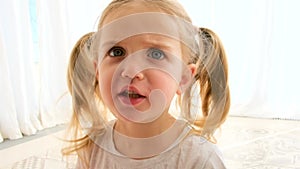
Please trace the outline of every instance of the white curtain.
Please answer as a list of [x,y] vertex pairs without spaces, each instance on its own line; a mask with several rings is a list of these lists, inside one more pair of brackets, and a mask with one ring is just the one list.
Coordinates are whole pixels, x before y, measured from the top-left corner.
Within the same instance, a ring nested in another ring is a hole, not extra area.
[[[68,95],[63,95],[67,92],[66,79],[66,69],[71,49],[79,37],[86,33],[96,29],[98,17],[102,10],[109,0],[94,0],[89,2],[81,0],[48,0],[30,0],[26,1],[12,0],[0,0],[0,101],[0,142],[5,138],[14,139],[33,134],[39,130],[67,122],[70,116],[70,99]],[[245,1],[233,0],[221,1],[217,0],[207,1],[203,0],[195,1],[180,0],[194,21],[198,26],[211,28],[221,37],[228,55],[230,83],[232,98],[231,115],[273,118],[300,119],[300,109],[298,96],[300,95],[299,63],[298,44],[300,25],[298,17],[300,13],[298,9],[300,2],[293,0],[286,1],[282,0],[249,0]],[[37,28],[32,27],[29,2],[36,2]],[[37,45],[32,38],[34,33],[38,34]]]
[[51,127],[59,123],[62,123],[66,121],[66,114],[69,110],[70,106],[66,100],[61,97],[66,90],[66,67],[67,65],[70,46],[71,45],[68,41],[68,30],[66,4],[64,1],[39,1],[37,4],[38,28],[39,36],[39,51],[40,81],[40,110],[41,114],[40,119],[44,127]]
[[36,80],[36,76],[34,76],[34,65],[32,61],[33,48],[31,40],[31,35],[28,11],[28,3],[18,2],[15,0],[5,2],[1,2],[1,13],[0,36],[1,49],[0,54],[1,60],[0,64],[1,70],[0,75],[1,81],[0,92],[1,90],[0,103],[0,108],[1,112],[0,117],[0,126],[1,140],[4,138],[8,138],[13,139],[22,137],[22,134],[29,135],[36,133],[36,131],[42,129],[42,125],[39,119],[38,93],[38,89],[35,82]]
[[300,87],[300,65],[299,43],[300,33],[300,9],[299,11],[300,2],[296,0],[291,0],[287,1],[281,0],[249,0],[245,1],[233,0],[228,0],[224,1],[218,0],[207,1],[203,0],[199,1],[197,6],[194,2],[181,0],[197,25],[211,28],[221,37],[227,53],[229,62],[229,73],[232,101],[230,115],[269,118],[278,118],[300,120]]
[[[0,143],[4,139],[15,139],[34,134],[39,130],[68,122],[70,118],[71,106],[69,95],[66,94],[67,90],[66,79],[66,69],[70,52],[72,47],[80,36],[94,29],[102,5],[98,2],[88,3],[84,1],[62,1],[58,0],[44,1],[37,1],[1,0],[0,13],[0,94]],[[30,10],[36,10],[37,23],[35,28],[30,22],[32,18]],[[37,42],[33,42],[33,34],[39,38]],[[31,7],[33,1],[35,4],[34,8]]]

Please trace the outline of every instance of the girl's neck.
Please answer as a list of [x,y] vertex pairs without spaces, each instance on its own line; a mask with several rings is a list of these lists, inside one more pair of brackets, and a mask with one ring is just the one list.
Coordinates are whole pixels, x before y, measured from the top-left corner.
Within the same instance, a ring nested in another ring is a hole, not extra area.
[[117,120],[115,124],[114,129],[121,134],[125,135],[129,137],[140,138],[145,138],[152,137],[158,135],[162,133],[172,126],[176,120],[174,117],[167,113],[166,113],[154,121],[149,123],[138,123],[121,120]]
[[150,123],[143,124],[139,123],[130,123],[126,121],[117,120],[114,127],[113,138],[114,145],[117,151],[126,156],[130,158],[138,160],[150,158],[155,156],[167,150],[179,139],[180,139],[182,134],[184,134],[184,130],[187,124],[183,121],[177,120],[170,115],[167,116],[162,118],[162,117]]

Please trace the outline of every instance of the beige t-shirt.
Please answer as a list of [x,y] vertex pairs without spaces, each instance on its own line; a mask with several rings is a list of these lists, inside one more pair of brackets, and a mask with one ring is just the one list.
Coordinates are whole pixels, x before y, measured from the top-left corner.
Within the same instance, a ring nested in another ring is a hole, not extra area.
[[[126,157],[117,151],[114,147],[114,143],[112,138],[112,134],[113,130],[108,130],[103,137],[105,140],[109,140],[109,142],[105,141],[105,144],[94,144],[90,155],[91,159],[90,158],[89,164],[91,169],[224,169],[226,168],[223,162],[220,151],[216,145],[208,141],[204,138],[200,136],[192,135],[185,137],[187,132],[191,128],[187,127],[173,144],[165,151],[151,158],[144,159],[140,160],[136,160]],[[77,168],[83,169],[82,162],[78,161]],[[109,151],[106,150],[108,146]]]

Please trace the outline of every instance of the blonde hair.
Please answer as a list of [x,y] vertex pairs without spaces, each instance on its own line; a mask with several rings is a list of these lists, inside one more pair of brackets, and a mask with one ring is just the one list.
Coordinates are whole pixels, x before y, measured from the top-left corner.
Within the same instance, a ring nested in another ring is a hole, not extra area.
[[138,2],[141,3],[147,4],[148,6],[155,7],[158,9],[160,9],[164,12],[178,17],[183,19],[189,22],[191,22],[191,20],[188,16],[188,15],[184,9],[178,2],[177,0],[113,0],[104,10],[101,17],[98,25],[98,29],[100,29],[103,24],[104,21],[109,14],[114,10],[116,10],[121,7],[130,3]]
[[[74,46],[71,52],[69,60],[67,75],[67,83],[68,89],[72,97],[73,107],[73,112],[69,125],[69,127],[66,133],[68,138],[67,138],[66,142],[70,144],[62,149],[62,154],[65,155],[70,155],[75,152],[77,152],[78,157],[82,159],[82,161],[86,161],[85,156],[78,152],[79,150],[90,147],[89,145],[91,145],[91,141],[88,136],[83,133],[82,132],[82,127],[80,123],[79,117],[77,113],[77,109],[82,105],[82,101],[80,99],[77,95],[78,90],[76,90],[76,83],[74,79],[79,77],[76,73],[79,71],[75,71],[75,67],[81,66],[81,69],[86,69],[79,64],[78,60],[85,60],[83,59],[78,59],[81,57],[87,57],[85,56],[84,56],[82,50],[84,50],[87,46],[94,32],[90,32],[80,37]],[[67,133],[71,133],[71,135],[69,134]],[[89,164],[85,164],[86,166]]]
[[[221,126],[225,121],[229,111],[230,105],[230,93],[228,81],[228,66],[227,59],[224,47],[220,39],[216,33],[211,30],[207,28],[199,28],[198,31],[199,38],[202,40],[202,49],[200,49],[201,53],[197,56],[191,57],[190,63],[193,63],[197,65],[197,71],[194,77],[194,85],[200,84],[200,90],[199,94],[201,99],[201,104],[202,116],[191,122],[194,128],[193,133],[204,136],[209,140],[213,142],[217,142],[213,135],[215,130]],[[191,112],[191,108],[194,106],[199,109],[198,105],[192,105],[192,99],[191,94],[193,91],[191,86],[187,90],[183,96],[182,106],[187,108],[186,112]]]
[[[178,99],[178,104],[182,112],[186,113],[182,116],[188,120],[193,129],[191,133],[204,136],[211,141],[215,142],[213,135],[215,130],[226,120],[230,105],[230,95],[228,81],[228,67],[226,55],[222,44],[218,36],[212,31],[206,28],[199,28],[197,41],[200,41],[199,50],[196,54],[189,54],[188,63],[195,64],[197,67],[193,82]],[[77,92],[85,92],[83,91],[78,91],[73,83],[74,83],[74,70],[76,61],[80,57],[86,57],[83,51],[87,49],[88,45],[86,45],[92,37],[92,32],[83,36],[75,45],[71,53],[71,56],[68,68],[68,87],[73,99],[73,108],[74,113],[70,125],[70,133],[74,135],[70,146],[63,149],[63,154],[67,155],[76,152],[88,168],[89,155],[84,155],[84,150],[88,150],[91,148],[92,142],[88,135],[88,134],[92,132],[92,128],[88,133],[79,132],[85,129],[81,128],[79,116],[83,113],[88,113],[92,114],[92,110],[87,105],[91,100],[85,100],[77,95]],[[98,29],[101,29],[107,16],[111,13],[125,5],[130,3],[139,2],[154,6],[166,13],[183,19],[191,23],[191,20],[181,5],[175,0],[113,0],[105,9],[102,14],[101,18],[99,22]],[[102,109],[100,113],[107,113],[106,108],[101,99],[101,97],[97,90],[97,80],[93,84],[94,92],[93,96]],[[198,85],[200,89],[199,95],[202,104],[198,105],[194,105],[192,102],[193,97],[192,96],[194,91],[193,87]],[[190,113],[192,108],[201,109],[202,115],[196,118],[192,118]],[[101,121],[97,123],[93,123],[91,128],[96,127],[93,125],[101,125]],[[81,80],[82,81],[86,80],[83,76]],[[96,119],[93,114],[91,119]],[[85,69],[85,67],[81,67],[78,69]],[[91,75],[94,79],[95,80],[95,75]],[[107,120],[105,117],[103,123]],[[214,78],[215,74],[217,78]]]

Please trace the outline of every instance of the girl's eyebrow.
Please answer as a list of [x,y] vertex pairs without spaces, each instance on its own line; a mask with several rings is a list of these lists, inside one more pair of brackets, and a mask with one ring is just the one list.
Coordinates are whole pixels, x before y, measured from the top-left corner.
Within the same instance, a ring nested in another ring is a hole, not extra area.
[[[169,42],[168,40],[162,39],[154,39],[150,38],[152,39],[145,39],[141,42],[144,44],[150,47],[163,49],[166,50],[170,50],[170,51],[174,50],[174,42]],[[119,46],[122,41],[115,40],[111,39],[103,42],[101,43],[100,41],[101,47],[102,48],[107,49],[107,50],[114,46]],[[178,42],[179,44],[180,46],[180,42]]]
[[144,42],[148,43],[146,44],[150,44],[151,47],[160,48],[162,48],[168,50],[174,49],[174,45],[170,44],[170,43],[163,40],[160,41],[156,40],[148,40]]
[[101,43],[101,47],[112,47],[118,44],[120,42],[113,40],[109,40],[111,41],[106,41],[103,43]]

